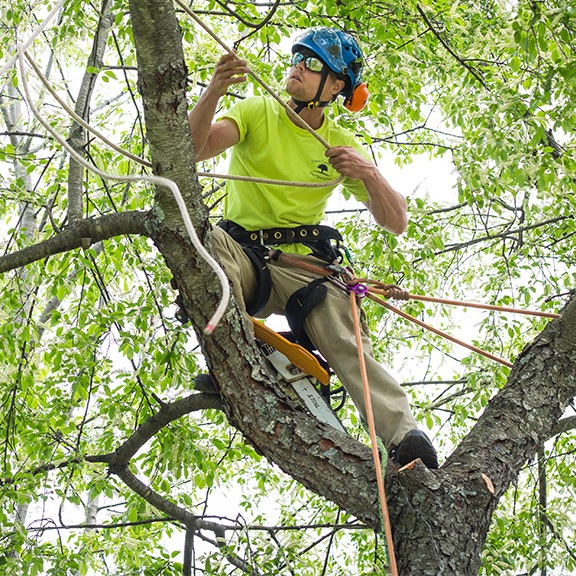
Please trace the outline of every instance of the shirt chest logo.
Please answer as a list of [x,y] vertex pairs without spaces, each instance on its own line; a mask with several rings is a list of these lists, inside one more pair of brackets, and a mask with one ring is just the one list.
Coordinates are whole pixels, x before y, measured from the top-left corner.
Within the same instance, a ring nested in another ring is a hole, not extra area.
[[314,178],[318,180],[328,181],[334,178],[330,175],[331,168],[329,162],[325,159],[319,160],[311,159],[311,163],[313,164],[313,168],[310,172],[310,175]]

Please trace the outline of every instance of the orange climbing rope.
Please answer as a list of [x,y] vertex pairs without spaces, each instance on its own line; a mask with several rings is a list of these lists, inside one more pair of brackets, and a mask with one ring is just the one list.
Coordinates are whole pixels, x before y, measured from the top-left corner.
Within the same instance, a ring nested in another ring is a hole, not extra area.
[[[531,310],[525,310],[501,306],[451,300],[412,294],[394,284],[386,284],[377,280],[356,277],[349,268],[336,267],[330,266],[323,268],[305,263],[283,252],[277,259],[291,265],[325,277],[344,290],[354,293],[358,296],[366,297],[402,317],[444,338],[508,367],[512,367],[512,363],[455,337],[424,322],[410,315],[385,301],[378,295],[399,300],[419,300],[459,306],[553,318],[558,318],[561,314]],[[337,279],[334,272],[339,272],[346,277],[345,281]],[[270,256],[276,252],[271,251]]]
[[365,296],[369,299],[380,304],[387,309],[412,322],[442,337],[471,350],[494,361],[511,368],[513,364],[510,362],[473,345],[465,342],[416,318],[406,313],[385,301],[383,299],[368,292]]
[[360,324],[359,314],[357,310],[356,295],[354,292],[350,292],[350,298],[359,362],[365,402],[365,407],[374,464],[376,471],[377,484],[387,546],[391,572],[393,576],[397,576],[397,569],[389,515],[385,490],[384,480],[378,447],[376,435],[375,425],[368,379],[363,351],[362,336]]
[[[370,292],[382,294],[386,297],[392,297],[398,299],[408,299],[431,302],[482,309],[505,312],[516,313],[543,317],[556,318],[560,317],[560,314],[533,310],[526,310],[503,306],[486,304],[465,302],[457,300],[442,299],[435,297],[412,294],[407,292],[395,285],[386,284],[376,280],[365,278],[354,278],[351,284],[359,283],[373,286],[370,290]],[[400,296],[396,294],[390,295],[391,289],[399,290],[405,294]]]

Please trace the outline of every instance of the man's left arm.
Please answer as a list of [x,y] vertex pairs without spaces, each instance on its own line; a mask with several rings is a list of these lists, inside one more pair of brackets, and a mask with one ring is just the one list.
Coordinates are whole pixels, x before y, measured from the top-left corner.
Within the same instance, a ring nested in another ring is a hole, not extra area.
[[337,146],[327,149],[326,154],[330,163],[338,173],[349,178],[358,179],[364,183],[369,197],[368,201],[364,203],[373,216],[375,220],[381,227],[394,234],[402,234],[407,226],[407,204],[405,199],[401,194],[394,190],[372,162],[363,157],[358,151],[349,146]]

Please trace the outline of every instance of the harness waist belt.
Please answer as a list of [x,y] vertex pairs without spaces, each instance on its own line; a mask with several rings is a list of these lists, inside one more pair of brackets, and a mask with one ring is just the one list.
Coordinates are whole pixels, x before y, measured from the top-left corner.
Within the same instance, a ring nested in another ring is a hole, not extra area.
[[225,221],[219,225],[235,238],[239,243],[244,244],[257,245],[303,243],[313,242],[321,240],[335,240],[339,242],[343,240],[341,234],[336,229],[323,225],[308,225],[291,228],[274,228],[251,231],[247,231],[241,226],[231,221]]

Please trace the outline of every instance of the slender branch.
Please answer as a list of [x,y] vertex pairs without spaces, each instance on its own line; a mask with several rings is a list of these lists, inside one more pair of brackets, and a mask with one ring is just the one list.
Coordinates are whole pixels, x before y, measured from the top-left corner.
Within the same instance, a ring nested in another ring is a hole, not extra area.
[[526,231],[548,226],[549,225],[561,221],[574,218],[570,216],[560,216],[540,223],[517,228],[512,230],[507,230],[497,234],[491,234],[470,240],[462,243],[451,245],[444,249],[435,253],[436,255],[457,250],[483,242],[517,235]]
[[186,528],[185,535],[183,567],[183,576],[191,576],[192,572],[193,565],[194,545],[194,537],[195,533],[193,525],[191,526]]
[[551,436],[554,436],[568,432],[572,430],[576,429],[576,416],[568,416],[570,417],[563,418],[558,421],[557,425],[553,431]]
[[104,462],[109,464],[111,469],[126,466],[134,454],[150,439],[160,430],[171,422],[193,411],[221,407],[221,401],[219,396],[215,394],[204,394],[194,393],[182,399],[163,405],[159,412],[148,419],[118,448],[114,452],[102,455],[89,456],[85,459],[90,462]]
[[215,1],[227,12],[238,20],[247,27],[254,28],[257,30],[261,28],[268,23],[276,11],[280,3],[280,0],[276,0],[271,8],[269,12],[264,19],[257,23],[252,22],[242,16],[236,11],[228,7],[227,2],[223,2],[220,0]]
[[157,523],[161,523],[174,522],[174,519],[170,517],[164,517],[160,518],[152,518],[129,522],[111,523],[113,524],[93,523],[69,524],[63,526],[58,525],[54,526],[28,527],[28,532],[45,532],[57,530],[74,530],[79,529],[84,530],[88,529],[95,530],[105,530],[120,529],[128,527],[147,525]]
[[[0,132],[0,136],[10,136],[8,137],[16,136],[27,137],[31,138],[34,137],[44,139],[50,139],[50,137],[45,134],[38,133],[34,132],[15,130],[7,131]],[[18,155],[25,156],[28,153],[26,152]],[[10,156],[9,154],[5,152],[6,156]],[[15,152],[13,156],[17,155]]]
[[548,550],[546,540],[546,531],[547,525],[545,519],[547,512],[547,494],[548,490],[547,485],[546,462],[544,446],[540,445],[537,452],[537,464],[538,476],[537,480],[538,486],[538,524],[540,540],[539,546],[540,548],[540,561],[541,569],[540,576],[547,576],[547,570]]
[[253,29],[235,42],[234,47],[236,50],[240,45],[240,44],[251,36],[255,34],[267,25],[273,17],[277,10],[280,4],[280,0],[276,0],[274,4],[271,8],[267,15],[257,24],[249,24],[247,25]]
[[476,70],[467,63],[463,58],[456,54],[432,23],[420,5],[417,5],[417,9],[431,32],[432,32],[444,47],[463,67],[467,69],[470,74],[487,90],[490,90],[490,88]]
[[164,513],[176,520],[180,521],[187,526],[191,526],[195,524],[197,517],[183,508],[175,504],[155,491],[138,479],[138,477],[129,470],[128,466],[119,466],[109,471],[118,476],[128,487],[154,507]]
[[[80,464],[83,460],[79,458],[75,457],[74,458],[57,463],[52,463],[44,464],[40,466],[36,467],[30,471],[25,471],[25,475],[35,475],[40,474],[54,470],[59,469],[63,469],[76,464]],[[17,483],[17,476],[1,479],[0,480],[0,487],[7,485],[11,485]]]
[[462,202],[462,203],[444,208],[433,210],[427,213],[430,215],[440,214],[442,213],[451,212],[467,206],[467,202]]
[[[97,73],[91,72],[92,69],[97,69],[101,65],[108,37],[113,21],[113,17],[111,13],[112,2],[105,0],[102,6],[102,11],[93,41],[91,53],[88,59],[86,71],[81,84],[76,102],[75,113],[85,120],[88,115],[90,102],[97,78]],[[84,167],[71,157],[68,175],[68,215],[71,222],[82,217],[82,198]],[[68,141],[78,154],[83,155],[86,144],[86,130],[74,120],[70,129]]]

